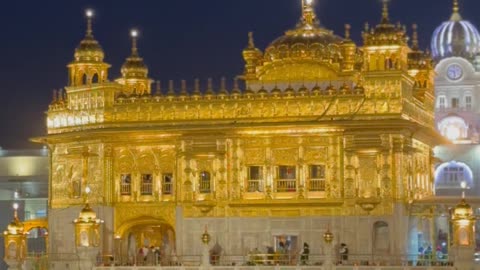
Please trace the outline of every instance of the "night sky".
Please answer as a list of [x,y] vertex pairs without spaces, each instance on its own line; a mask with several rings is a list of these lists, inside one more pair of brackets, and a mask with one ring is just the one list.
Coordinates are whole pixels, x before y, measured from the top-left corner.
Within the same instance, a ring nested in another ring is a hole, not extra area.
[[[121,65],[130,52],[129,28],[135,27],[140,30],[139,50],[150,70],[150,78],[163,81],[164,86],[169,79],[177,80],[186,79],[190,84],[195,77],[204,80],[211,77],[217,80],[223,76],[230,78],[242,73],[244,63],[240,54],[247,43],[247,32],[254,31],[256,45],[263,50],[271,41],[296,24],[301,13],[300,0],[128,0],[92,0],[88,1],[52,0],[45,1],[33,0],[2,1],[2,14],[0,18],[3,35],[0,45],[2,56],[0,63],[0,85],[1,89],[0,122],[2,130],[0,137],[0,146],[8,149],[41,147],[29,142],[30,137],[45,135],[45,113],[51,100],[52,90],[64,87],[67,82],[67,70],[65,66],[72,60],[75,47],[84,36],[85,28],[84,9],[91,8],[95,9],[94,34],[106,53],[106,62],[111,64],[110,81],[119,77]],[[360,45],[360,33],[366,21],[375,26],[379,22],[381,10],[380,0],[317,0],[316,9],[322,24],[337,34],[344,35],[343,24],[348,23],[352,25],[352,36]],[[451,17],[452,0],[392,0],[390,7],[391,21],[409,25],[416,22],[419,26],[420,40],[422,48],[428,47],[431,34],[437,25]],[[480,16],[475,14],[480,8],[480,0],[460,0],[462,16],[476,25],[480,25]]]

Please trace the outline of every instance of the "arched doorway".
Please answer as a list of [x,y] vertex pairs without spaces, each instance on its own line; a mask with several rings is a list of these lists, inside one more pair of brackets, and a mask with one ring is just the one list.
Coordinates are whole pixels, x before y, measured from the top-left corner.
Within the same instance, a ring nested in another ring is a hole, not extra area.
[[170,265],[176,253],[175,231],[171,225],[163,221],[155,219],[142,219],[124,225],[119,228],[119,235],[116,236],[116,246],[115,251],[118,263],[125,265],[129,264],[144,265]]
[[33,220],[28,220],[24,222],[24,228],[27,233],[27,253],[32,254],[46,254],[48,250],[48,221],[45,219],[35,219]]
[[27,236],[27,250],[29,254],[43,254],[47,253],[47,242],[48,232],[46,228],[36,227],[29,230]]
[[378,221],[373,224],[373,254],[378,255],[388,255],[390,252],[390,236],[388,223],[387,223],[383,221]]

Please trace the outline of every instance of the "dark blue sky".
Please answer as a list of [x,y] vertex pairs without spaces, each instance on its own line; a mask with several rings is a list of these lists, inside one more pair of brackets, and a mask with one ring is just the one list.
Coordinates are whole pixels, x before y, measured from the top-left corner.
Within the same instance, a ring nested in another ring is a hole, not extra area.
[[[107,62],[113,65],[109,75],[112,80],[118,77],[121,64],[129,52],[130,43],[128,33],[130,28],[136,27],[142,32],[139,44],[140,52],[150,69],[150,76],[156,80],[182,79],[191,80],[198,77],[205,80],[209,77],[217,79],[223,76],[231,78],[243,71],[242,49],[246,46],[248,31],[254,31],[257,46],[263,49],[272,41],[297,22],[300,15],[300,0],[98,0],[83,1],[57,0],[40,1],[36,0],[18,0],[14,1],[3,1],[0,22],[3,27],[3,39],[0,45],[2,56],[0,60],[0,84],[1,88],[0,121],[1,128],[0,145],[4,148],[22,148],[39,147],[28,142],[28,138],[45,134],[45,112],[51,99],[52,89],[65,87],[67,79],[66,64],[72,60],[74,49],[83,37],[85,28],[84,9],[90,7],[96,10],[94,33],[105,51]],[[381,0],[317,0],[316,9],[322,24],[338,34],[343,35],[343,25],[349,22],[352,26],[352,34],[358,44],[365,21],[374,26],[380,21]],[[409,25],[418,23],[422,47],[426,48],[434,28],[451,15],[452,0],[392,0],[390,11],[391,21]],[[480,0],[460,0],[462,16],[476,25],[480,25],[480,16],[475,14],[480,8]]]

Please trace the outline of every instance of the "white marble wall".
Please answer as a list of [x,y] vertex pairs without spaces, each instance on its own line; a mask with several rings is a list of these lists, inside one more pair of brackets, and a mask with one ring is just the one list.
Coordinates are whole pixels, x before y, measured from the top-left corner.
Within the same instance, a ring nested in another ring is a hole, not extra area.
[[259,218],[188,218],[180,221],[181,226],[177,226],[177,235],[183,235],[177,238],[178,254],[201,255],[201,239],[205,226],[208,226],[208,231],[212,238],[211,247],[218,241],[226,255],[245,255],[250,250],[257,248],[261,251],[265,251],[265,245],[274,246],[274,235],[293,235],[298,237],[298,245],[300,249],[304,241],[310,245],[310,254],[325,254],[323,236],[328,227],[334,235],[335,239],[334,244],[346,243],[351,254],[372,254],[373,224],[377,221],[383,221],[389,224],[390,254],[406,254],[408,243],[408,216],[358,216],[338,217],[297,217],[273,218],[269,217]]

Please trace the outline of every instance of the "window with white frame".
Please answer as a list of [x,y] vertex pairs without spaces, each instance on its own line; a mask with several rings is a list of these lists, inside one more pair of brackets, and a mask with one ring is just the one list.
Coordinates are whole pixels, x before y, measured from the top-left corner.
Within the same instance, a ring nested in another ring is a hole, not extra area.
[[309,172],[308,187],[309,191],[325,191],[325,172],[326,168],[325,165],[310,165],[309,168]]
[[173,174],[171,173],[164,173],[162,179],[162,194],[166,195],[170,195],[173,194]]
[[446,107],[446,97],[444,96],[439,96],[438,99],[438,108],[442,110],[444,110]]
[[468,95],[466,96],[465,97],[465,106],[466,110],[470,111],[472,108],[472,96]]
[[277,172],[276,191],[279,192],[295,192],[296,190],[296,166],[278,166]]
[[247,191],[250,192],[262,192],[263,190],[263,167],[261,166],[250,166],[248,167],[247,184]]
[[151,174],[142,174],[141,177],[141,185],[140,192],[141,190],[141,195],[153,195],[153,175]]
[[132,184],[131,178],[131,174],[121,174],[120,179],[120,194],[123,195],[131,195],[131,182]]

